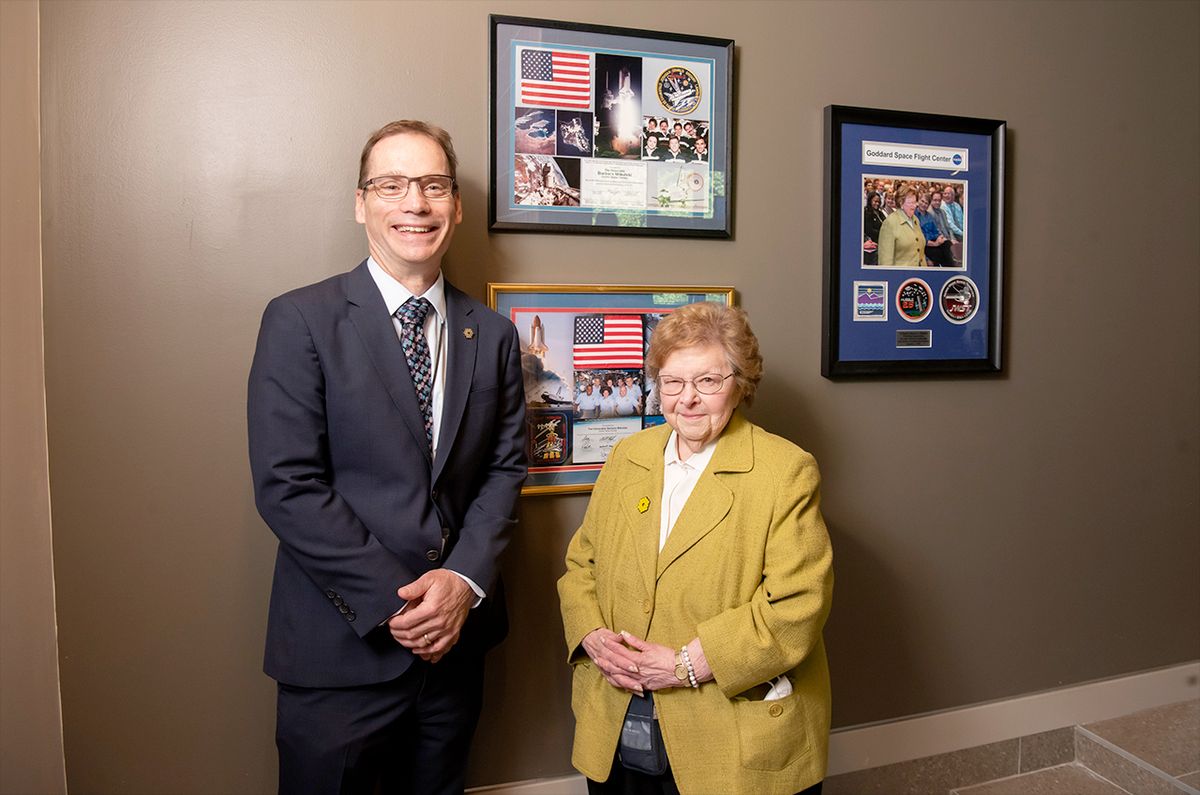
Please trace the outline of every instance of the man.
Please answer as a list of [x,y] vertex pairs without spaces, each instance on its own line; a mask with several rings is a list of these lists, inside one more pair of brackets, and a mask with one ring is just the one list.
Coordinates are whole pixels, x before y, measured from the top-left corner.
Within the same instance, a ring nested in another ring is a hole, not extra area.
[[695,140],[693,154],[693,162],[701,162],[708,163],[709,159],[707,151],[707,144],[705,138],[696,138]]
[[942,267],[954,267],[955,263],[952,254],[952,239],[941,208],[941,195],[935,190],[930,195],[927,207],[923,195],[918,204],[918,216],[926,242],[926,257],[932,265]]
[[956,265],[960,265],[963,261],[963,243],[965,236],[965,226],[962,205],[956,201],[956,193],[953,186],[947,185],[943,193],[942,209],[953,238],[951,247],[952,257]]
[[268,622],[264,671],[278,682],[277,729],[281,793],[458,792],[464,790],[467,753],[481,703],[483,655],[507,630],[496,560],[509,540],[518,492],[526,472],[523,386],[518,339],[513,325],[445,282],[441,263],[462,216],[454,150],[447,132],[424,122],[399,120],[372,134],[361,156],[354,217],[365,229],[370,257],[353,270],[275,298],[264,313],[249,384],[248,416],[250,459],[258,509],[279,540]]
[[689,158],[681,149],[679,140],[676,136],[672,135],[668,142],[668,150],[663,158],[665,162],[689,162]]
[[583,389],[577,391],[577,397],[575,407],[577,415],[580,419],[594,419],[598,414],[600,397],[598,393],[591,382],[586,382]]
[[956,200],[955,188],[947,184],[942,195],[942,212],[947,221],[947,225],[956,241],[960,241],[964,238],[963,229],[963,208]]

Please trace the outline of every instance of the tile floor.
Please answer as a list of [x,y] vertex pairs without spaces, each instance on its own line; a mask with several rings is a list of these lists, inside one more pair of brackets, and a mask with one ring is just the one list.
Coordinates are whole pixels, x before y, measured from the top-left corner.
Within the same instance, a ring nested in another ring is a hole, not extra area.
[[1050,731],[980,747],[831,777],[825,781],[825,795],[1074,795],[1200,795],[1200,699],[1145,710],[1114,719]]

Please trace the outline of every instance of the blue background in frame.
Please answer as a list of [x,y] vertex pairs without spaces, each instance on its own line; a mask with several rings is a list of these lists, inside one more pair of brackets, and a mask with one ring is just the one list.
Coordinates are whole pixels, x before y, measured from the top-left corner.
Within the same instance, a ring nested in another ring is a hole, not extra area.
[[[842,220],[838,254],[840,264],[839,356],[844,361],[895,361],[945,359],[988,359],[989,310],[991,282],[992,153],[990,136],[860,124],[843,124],[842,128],[841,207],[837,209]],[[861,259],[862,180],[865,174],[913,176],[934,181],[967,181],[968,203],[966,210],[966,270],[934,268],[906,269],[862,268]],[[862,165],[862,144],[863,140],[961,148],[968,149],[969,170],[955,173],[942,169]],[[979,289],[979,309],[970,321],[960,326],[946,321],[936,304],[941,287],[953,276],[966,274]],[[911,276],[925,280],[931,288],[935,305],[922,323],[910,323],[900,318],[895,306],[895,287]],[[853,281],[888,281],[888,320],[884,322],[853,321]],[[896,349],[895,343],[896,330],[932,330],[933,349]]]

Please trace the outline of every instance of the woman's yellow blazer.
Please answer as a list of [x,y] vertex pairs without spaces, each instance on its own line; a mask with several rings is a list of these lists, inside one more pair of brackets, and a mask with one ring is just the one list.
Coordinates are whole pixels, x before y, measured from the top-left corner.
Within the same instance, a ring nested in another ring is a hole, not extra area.
[[[795,445],[756,426],[735,412],[662,550],[658,550],[664,450],[671,429],[664,425],[633,435],[616,446],[600,474],[582,525],[568,546],[566,574],[558,582],[569,661],[574,667],[572,706],[577,721],[572,760],[578,770],[595,781],[607,780],[630,695],[608,684],[581,648],[582,637],[600,626],[632,634],[677,649],[698,636],[715,678],[696,689],[680,687],[655,692],[655,702],[675,781],[683,795],[796,793],[825,777],[830,723],[829,676],[822,636],[832,592],[831,546],[819,506],[819,474],[813,457]],[[764,701],[765,683],[785,672],[793,682],[793,694],[780,700]]]

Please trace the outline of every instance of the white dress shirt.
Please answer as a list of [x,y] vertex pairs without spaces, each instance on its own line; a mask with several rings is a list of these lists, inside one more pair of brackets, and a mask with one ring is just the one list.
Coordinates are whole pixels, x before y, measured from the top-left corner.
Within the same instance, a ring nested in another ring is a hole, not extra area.
[[[430,353],[433,376],[431,400],[433,456],[437,454],[445,392],[447,349],[445,332],[447,313],[446,309],[444,276],[440,271],[437,280],[422,296],[432,304],[433,311],[425,315],[424,332]],[[396,313],[400,306],[414,296],[406,287],[383,270],[373,258],[368,257],[368,270],[381,293],[399,339],[402,333],[402,324]],[[477,606],[486,594],[472,579],[454,570],[454,573],[467,583],[478,598],[473,606]]]
[[664,481],[662,497],[660,502],[661,508],[659,550],[661,552],[673,527],[698,481],[711,460],[717,443],[717,439],[710,440],[700,451],[692,453],[686,461],[681,461],[678,454],[678,439],[677,432],[672,430],[664,450]]

